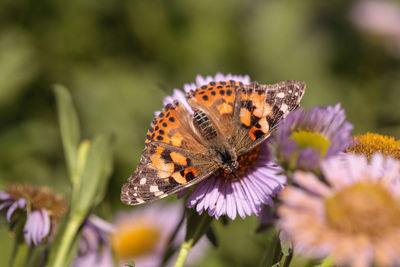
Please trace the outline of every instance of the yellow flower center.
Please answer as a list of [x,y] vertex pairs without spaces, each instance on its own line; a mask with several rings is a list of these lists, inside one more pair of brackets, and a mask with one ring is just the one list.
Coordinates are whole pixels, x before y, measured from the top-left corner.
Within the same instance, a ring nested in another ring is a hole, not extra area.
[[352,152],[356,154],[360,154],[365,155],[370,158],[372,154],[379,152],[387,156],[391,156],[397,159],[400,159],[400,142],[393,137],[387,136],[371,133],[366,133],[368,134],[361,135],[354,137],[355,144],[347,149],[347,152]]
[[145,255],[154,251],[160,239],[160,229],[156,228],[156,227],[144,222],[140,223],[136,222],[132,224],[131,222],[118,226],[116,232],[112,234],[111,239],[112,246],[116,256],[119,259],[130,259],[139,257]]
[[389,233],[395,228],[400,227],[400,202],[383,186],[379,183],[367,182],[359,182],[342,190],[325,200],[326,216],[328,222],[330,226],[346,234],[362,234],[368,236],[373,239],[380,236],[384,233]]
[[319,134],[310,131],[300,130],[301,131],[296,131],[292,134],[291,138],[296,141],[297,145],[302,148],[307,148],[311,147],[315,149],[320,151],[322,157],[324,156],[330,144],[329,140],[327,139],[323,136]]

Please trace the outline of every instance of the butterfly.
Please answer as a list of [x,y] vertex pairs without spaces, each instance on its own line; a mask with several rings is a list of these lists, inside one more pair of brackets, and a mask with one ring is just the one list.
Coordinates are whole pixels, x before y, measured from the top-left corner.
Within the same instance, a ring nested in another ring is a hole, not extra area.
[[270,136],[271,132],[287,114],[298,107],[305,90],[305,84],[294,80],[272,84],[262,85],[255,82],[247,84],[231,80],[222,82],[212,82],[189,92],[185,96],[187,104],[176,100],[172,103],[165,106],[163,110],[155,117],[146,136],[146,144],[138,167],[123,186],[121,192],[121,200],[124,204],[137,205],[150,202],[165,197],[198,183],[218,171],[233,175],[239,167],[238,158],[256,147]]

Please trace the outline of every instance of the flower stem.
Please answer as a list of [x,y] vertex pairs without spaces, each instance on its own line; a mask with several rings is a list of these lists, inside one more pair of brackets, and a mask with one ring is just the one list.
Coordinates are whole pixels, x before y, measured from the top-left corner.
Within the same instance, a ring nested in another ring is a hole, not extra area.
[[25,266],[26,260],[27,262],[27,257],[29,253],[29,248],[25,242],[23,241],[21,242],[20,240],[16,239],[10,260],[10,267],[14,267]]
[[29,248],[25,241],[23,231],[26,220],[26,216],[24,218],[17,221],[14,231],[15,235],[14,243],[9,263],[9,266],[12,267],[24,266],[27,260],[27,259],[29,252]]
[[188,215],[187,222],[187,231],[186,236],[184,241],[181,245],[177,258],[175,262],[174,267],[183,267],[187,257],[191,249],[195,244],[208,229],[213,218],[207,215],[209,214],[204,213],[200,216],[192,210]]
[[66,261],[69,251],[69,250],[72,245],[72,244],[82,222],[81,216],[78,216],[74,215],[76,216],[71,216],[71,218],[68,223],[66,227],[59,246],[55,255],[55,259],[53,265],[51,266],[58,267],[67,266]]
[[181,245],[177,258],[175,262],[174,267],[183,267],[187,257],[192,247],[192,240],[187,240],[189,241],[184,241]]

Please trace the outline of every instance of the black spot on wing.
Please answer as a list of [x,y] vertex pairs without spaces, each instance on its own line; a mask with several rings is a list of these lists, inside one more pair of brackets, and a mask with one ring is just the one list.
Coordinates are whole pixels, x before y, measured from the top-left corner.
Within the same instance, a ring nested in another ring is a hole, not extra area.
[[194,173],[192,172],[188,172],[185,177],[187,181],[190,181],[194,179],[195,177]]

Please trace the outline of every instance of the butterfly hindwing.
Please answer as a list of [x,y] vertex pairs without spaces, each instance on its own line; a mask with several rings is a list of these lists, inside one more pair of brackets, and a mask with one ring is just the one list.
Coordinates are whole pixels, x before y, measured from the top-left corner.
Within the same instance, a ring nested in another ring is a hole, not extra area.
[[157,142],[154,142],[147,145],[142,154],[141,160],[137,169],[131,176],[123,187],[121,197],[122,202],[129,205],[134,205],[152,201],[161,198],[165,197],[197,182],[208,176],[217,169],[210,165],[207,159],[184,150]]

